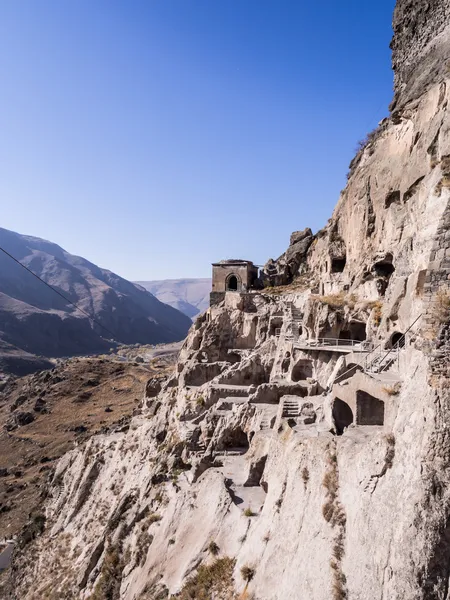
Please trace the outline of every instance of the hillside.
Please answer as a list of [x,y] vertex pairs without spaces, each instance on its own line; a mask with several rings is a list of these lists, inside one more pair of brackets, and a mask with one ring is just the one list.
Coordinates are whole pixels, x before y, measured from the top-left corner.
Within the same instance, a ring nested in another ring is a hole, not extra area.
[[[127,344],[139,343],[144,344],[178,341],[185,337],[191,324],[188,318],[170,306],[166,305],[142,288],[105,269],[99,267],[82,258],[70,254],[56,244],[37,238],[23,235],[4,229],[0,229],[0,245],[28,268],[79,306],[115,335],[118,341]],[[0,369],[24,372],[35,369],[35,356],[46,357],[58,357],[102,352],[114,345],[106,331],[22,268],[4,253],[0,253]]]
[[158,298],[162,302],[166,303],[180,311],[189,317],[194,318],[206,310],[209,305],[209,295],[211,291],[211,278],[201,278],[199,279],[178,279],[172,280],[142,281],[136,282]]

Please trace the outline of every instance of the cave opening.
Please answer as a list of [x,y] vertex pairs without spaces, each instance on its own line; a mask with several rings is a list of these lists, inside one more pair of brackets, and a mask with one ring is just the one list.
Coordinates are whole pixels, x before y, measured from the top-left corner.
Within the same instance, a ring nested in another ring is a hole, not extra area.
[[313,374],[313,366],[311,361],[305,360],[300,360],[294,365],[291,376],[292,381],[296,382],[305,380],[309,378],[312,378]]
[[405,346],[405,337],[403,333],[398,331],[393,333],[387,346],[387,348],[404,348]]
[[234,448],[235,449],[239,449],[245,452],[249,449],[249,441],[246,433],[239,426],[238,428],[225,432],[223,440],[223,448],[228,449]]
[[379,261],[374,264],[373,269],[377,276],[390,278],[395,271],[395,268],[393,264],[393,258],[392,254],[387,254],[385,258]]
[[344,256],[345,257],[334,258],[332,259],[331,264],[331,272],[334,273],[341,273],[344,271],[346,264],[346,257]]
[[335,423],[337,435],[342,435],[347,427],[349,427],[354,422],[353,412],[350,407],[347,403],[338,398],[335,398],[333,405],[332,413],[333,419]]

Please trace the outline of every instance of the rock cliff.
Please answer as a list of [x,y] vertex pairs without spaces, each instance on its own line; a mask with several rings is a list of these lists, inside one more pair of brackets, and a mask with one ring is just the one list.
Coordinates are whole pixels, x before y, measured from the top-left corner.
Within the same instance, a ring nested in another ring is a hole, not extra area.
[[[354,160],[349,180],[326,227],[307,241],[283,285],[252,293],[230,293],[195,322],[180,353],[176,373],[161,384],[150,381],[141,413],[135,416],[128,431],[97,437],[63,457],[51,479],[45,510],[32,515],[22,537],[11,577],[11,598],[119,598],[124,600],[170,598],[253,598],[257,600],[447,599],[450,570],[450,498],[448,361],[450,353],[450,163],[449,78],[445,71],[427,71],[435,51],[450,51],[446,33],[448,2],[419,3],[400,0],[396,7],[393,63],[396,71],[396,107]],[[416,74],[430,72],[422,86]],[[282,273],[284,257],[272,271]]]

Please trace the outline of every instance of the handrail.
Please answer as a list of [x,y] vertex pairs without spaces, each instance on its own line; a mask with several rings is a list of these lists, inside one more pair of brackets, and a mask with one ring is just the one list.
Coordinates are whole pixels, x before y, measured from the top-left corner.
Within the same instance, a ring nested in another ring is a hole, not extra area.
[[368,348],[371,346],[370,342],[363,341],[359,340],[343,339],[333,338],[318,338],[311,340],[298,340],[299,342],[303,342],[305,345],[314,347],[315,346],[348,346],[362,348]]
[[[381,364],[389,354],[395,349],[400,350],[400,344],[402,341],[406,341],[406,335],[412,328],[416,323],[422,316],[422,312],[409,327],[398,341],[396,345],[392,348],[380,359]],[[378,349],[382,347],[382,343],[380,343],[366,356],[365,365],[366,366],[362,367],[365,372],[380,358],[380,354],[376,355],[368,365],[367,361],[371,355],[373,355]],[[345,376],[354,371],[362,365],[355,365],[340,375],[337,376],[330,387],[341,380]],[[380,372],[383,372],[388,366],[388,364],[383,365]]]
[[[412,328],[416,323],[422,316],[422,312],[408,328],[405,332],[399,339],[398,342],[391,348],[387,352],[380,360],[381,365],[387,357],[395,350],[399,350],[400,348],[404,346],[404,342],[406,341],[406,335]],[[368,365],[366,365],[366,368],[370,368],[374,362],[379,357],[375,357],[373,361]],[[381,368],[381,373],[385,369],[386,365]]]

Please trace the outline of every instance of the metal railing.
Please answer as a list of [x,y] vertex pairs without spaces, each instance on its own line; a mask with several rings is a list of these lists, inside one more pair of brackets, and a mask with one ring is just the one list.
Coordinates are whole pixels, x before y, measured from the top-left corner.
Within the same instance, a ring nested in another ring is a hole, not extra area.
[[297,340],[297,342],[309,347],[325,346],[336,347],[349,347],[353,348],[362,349],[366,351],[370,351],[373,347],[371,343],[364,341],[348,339],[326,338],[318,338],[316,339],[301,339]]

